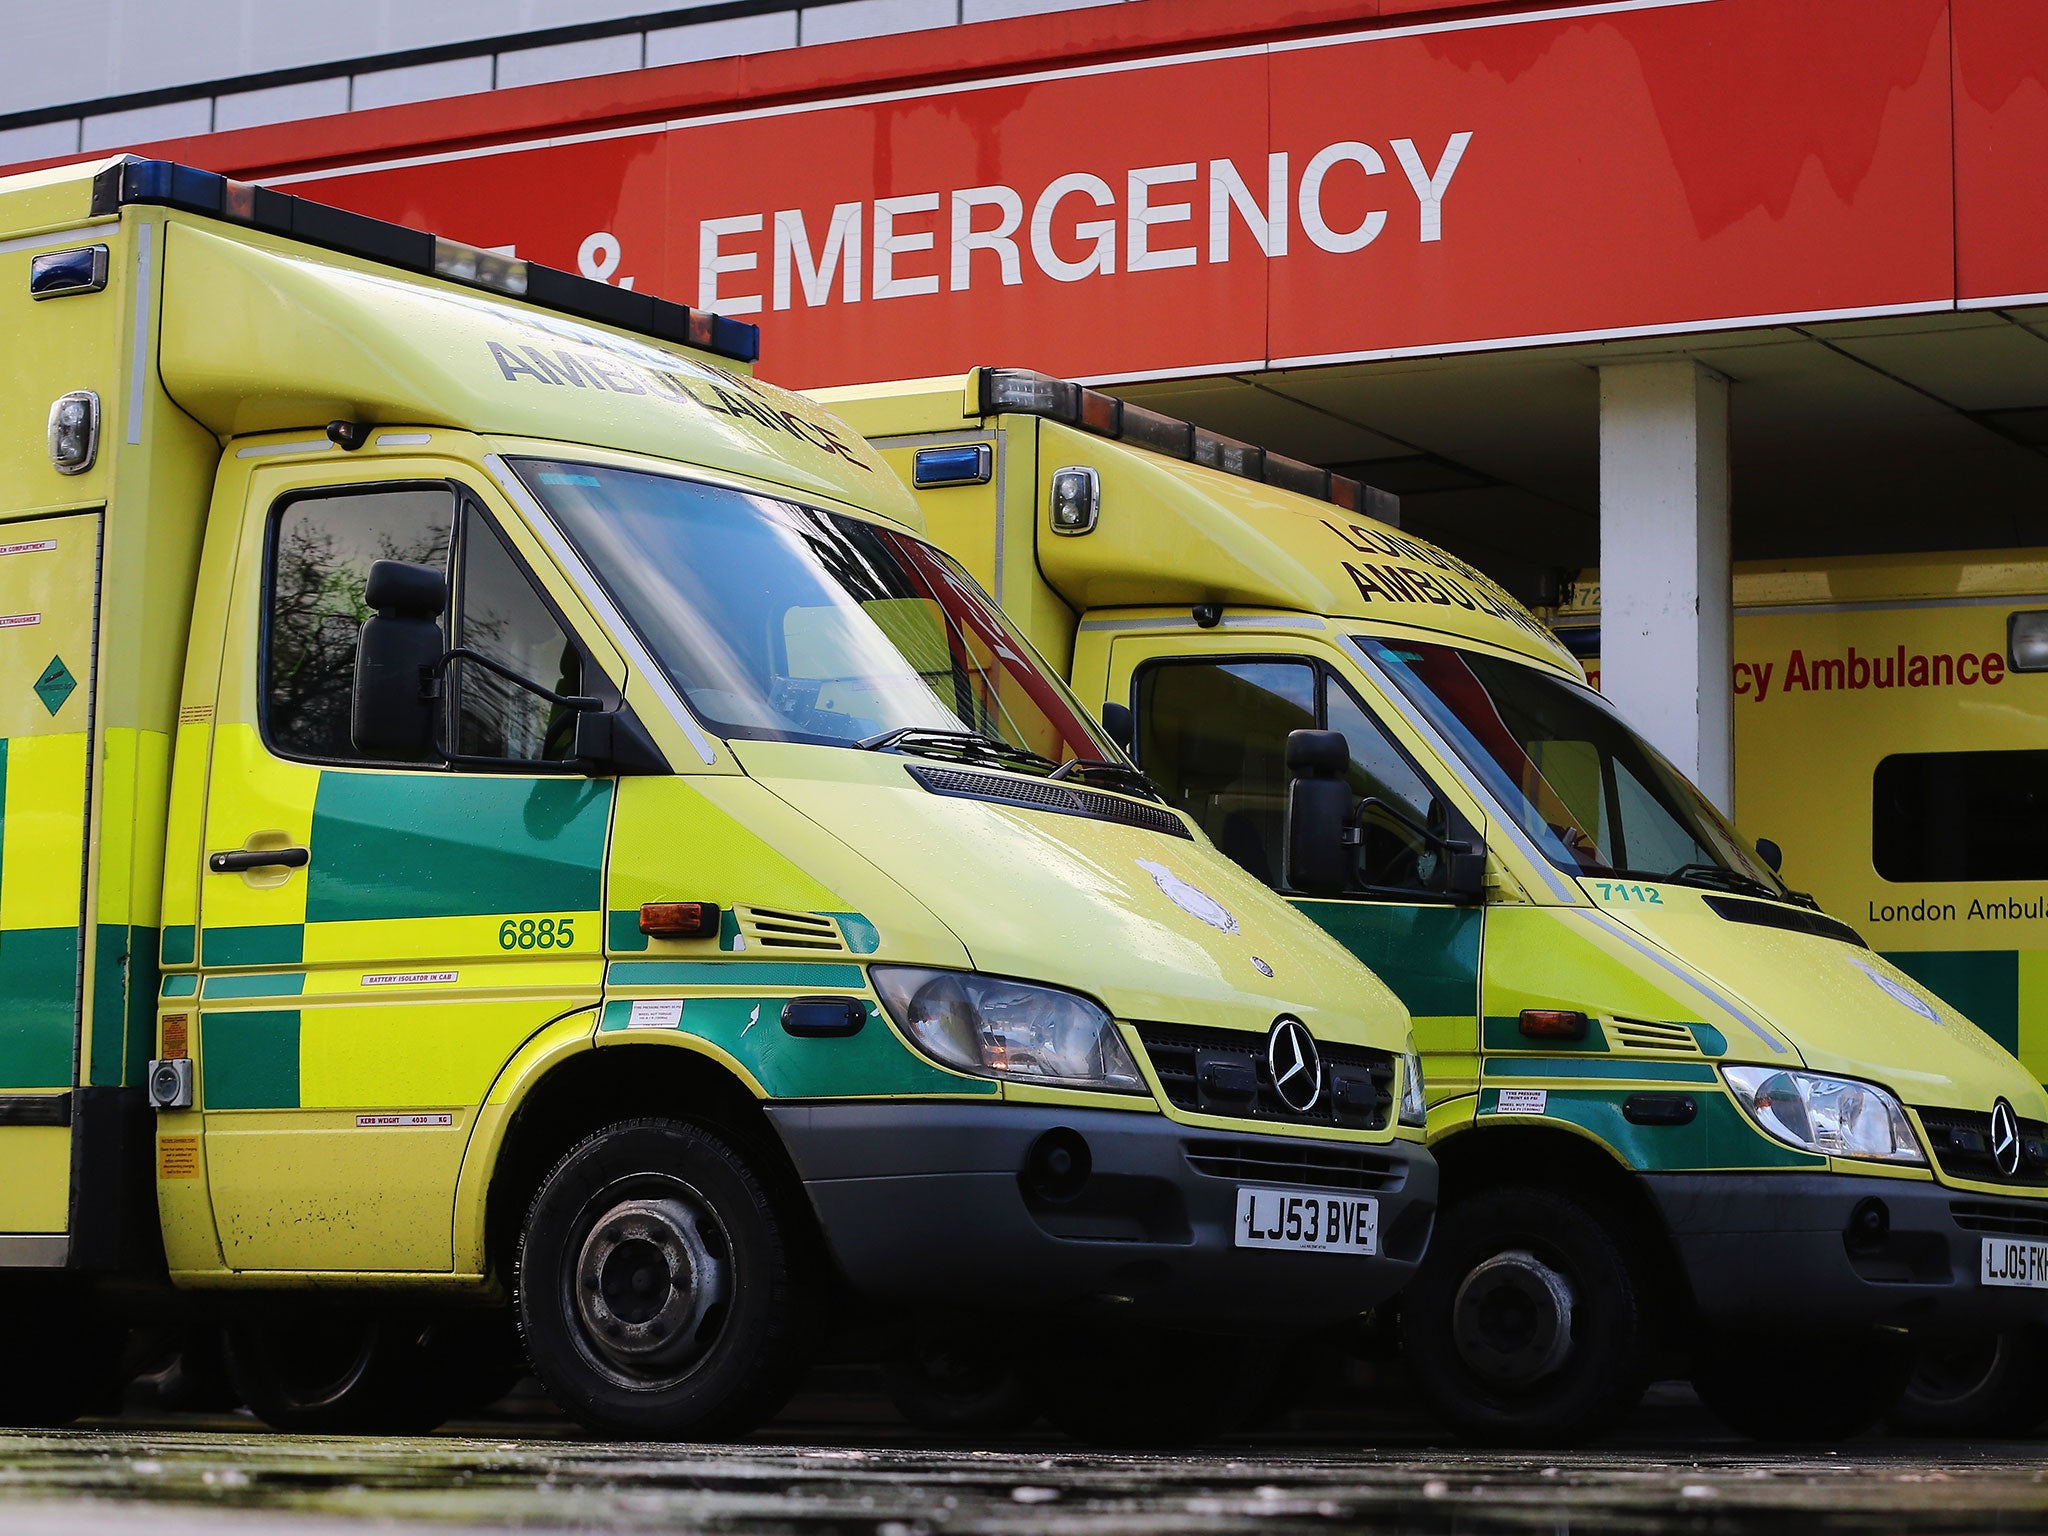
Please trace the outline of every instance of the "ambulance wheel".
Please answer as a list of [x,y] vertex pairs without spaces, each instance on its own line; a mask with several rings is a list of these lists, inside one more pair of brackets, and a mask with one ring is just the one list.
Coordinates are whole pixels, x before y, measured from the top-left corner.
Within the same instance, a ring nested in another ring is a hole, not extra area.
[[882,1365],[885,1392],[900,1415],[916,1428],[939,1434],[1003,1434],[1021,1429],[1038,1417],[1038,1405],[1011,1352],[992,1343],[987,1324],[960,1317],[915,1324],[884,1358]]
[[1482,1191],[1452,1205],[1441,1215],[1422,1263],[1402,1300],[1400,1340],[1418,1387],[1439,1416],[1463,1438],[1489,1444],[1566,1445],[1583,1442],[1609,1430],[1637,1405],[1646,1387],[1650,1335],[1643,1281],[1608,1213],[1563,1193],[1536,1187],[1502,1187]]
[[0,1425],[22,1428],[60,1427],[88,1414],[118,1411],[128,1329],[101,1314],[86,1296],[39,1287],[9,1288],[0,1300],[10,1320],[0,1328]]
[[1127,1448],[1173,1448],[1215,1439],[1240,1422],[1271,1383],[1265,1348],[1254,1340],[1127,1325],[1115,1327],[1078,1328],[1063,1343],[1035,1350],[1024,1367],[1046,1418],[1068,1436],[1092,1445]]
[[1704,1405],[1730,1428],[1755,1440],[1777,1443],[1824,1442],[1848,1438],[1874,1427],[1894,1409],[1904,1392],[1914,1359],[1910,1340],[1903,1334],[1873,1330],[1843,1335],[1724,1333],[1710,1338],[1696,1363],[1692,1383]]
[[811,1359],[814,1329],[824,1301],[824,1261],[793,1181],[763,1175],[735,1141],[703,1124],[640,1118],[597,1131],[569,1152],[545,1178],[529,1207],[515,1267],[515,1311],[532,1368],[559,1406],[592,1431],[631,1439],[705,1439],[743,1435],[780,1409]]
[[431,1321],[421,1317],[308,1305],[264,1308],[226,1327],[226,1360],[229,1377],[241,1400],[259,1420],[277,1430],[296,1433],[418,1435],[430,1433],[449,1416],[448,1373],[434,1346]]
[[1931,1338],[1916,1342],[1912,1371],[1904,1394],[1887,1420],[1893,1433],[1926,1436],[1985,1437],[2024,1437],[2034,1432],[2048,1416],[2048,1404],[2042,1398],[2042,1380],[2048,1372],[2048,1338],[2039,1330],[2016,1330],[1995,1334],[1956,1338]]

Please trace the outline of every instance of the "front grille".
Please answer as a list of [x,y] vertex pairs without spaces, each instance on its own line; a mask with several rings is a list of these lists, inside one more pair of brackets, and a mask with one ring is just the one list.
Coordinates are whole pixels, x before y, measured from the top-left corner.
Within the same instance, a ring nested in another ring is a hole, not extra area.
[[1955,1201],[1951,1203],[1951,1215],[1960,1229],[1983,1234],[2048,1239],[2048,1209],[2037,1209],[2029,1206],[1980,1202]]
[[1950,1177],[1975,1182],[2036,1187],[2048,1186],[2048,1122],[2022,1119],[2018,1121],[2021,1143],[2020,1168],[2010,1177],[1999,1170],[1991,1149],[1990,1113],[1939,1107],[1913,1106],[1925,1129],[1939,1168]]
[[1238,1181],[1267,1182],[1337,1190],[1373,1192],[1398,1190],[1405,1182],[1405,1167],[1399,1160],[1357,1148],[1313,1142],[1299,1142],[1277,1147],[1268,1142],[1251,1142],[1217,1139],[1190,1139],[1183,1144],[1188,1163],[1199,1174]]
[[846,946],[835,923],[829,918],[817,914],[755,907],[740,907],[736,914],[739,930],[746,938],[750,947],[815,952],[846,952]]
[[1690,1028],[1681,1024],[1635,1020],[1616,1017],[1607,1025],[1607,1032],[1617,1047],[1623,1050],[1675,1054],[1700,1054],[1700,1048]]
[[907,767],[912,778],[931,793],[1113,822],[1192,840],[1192,834],[1178,818],[1165,809],[1103,792],[1051,781],[919,765]]
[[1317,1040],[1321,1071],[1318,1095],[1306,1113],[1295,1111],[1282,1101],[1273,1085],[1264,1037],[1225,1029],[1141,1022],[1136,1027],[1169,1102],[1182,1110],[1233,1118],[1375,1130],[1386,1127],[1393,1108],[1395,1058],[1390,1052]]

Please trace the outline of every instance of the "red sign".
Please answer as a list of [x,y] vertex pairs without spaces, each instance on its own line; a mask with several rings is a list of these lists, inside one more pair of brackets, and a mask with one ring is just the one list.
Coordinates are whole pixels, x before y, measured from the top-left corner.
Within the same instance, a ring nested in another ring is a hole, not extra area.
[[[759,321],[765,376],[800,387],[935,374],[993,361],[1087,378],[1118,379],[1950,306],[1957,292],[1948,0],[1626,0],[1527,15],[1408,25],[696,117],[277,178],[300,193]],[[2044,112],[2036,74],[2029,95],[2007,91],[2005,111]],[[2026,9],[2039,0],[1953,0]]]

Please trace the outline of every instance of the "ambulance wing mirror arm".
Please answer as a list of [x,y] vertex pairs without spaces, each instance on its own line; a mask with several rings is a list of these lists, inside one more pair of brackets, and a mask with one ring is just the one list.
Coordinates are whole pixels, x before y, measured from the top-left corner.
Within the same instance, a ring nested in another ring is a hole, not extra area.
[[1348,743],[1340,732],[1300,730],[1289,733],[1285,757],[1290,775],[1287,814],[1287,883],[1292,889],[1311,896],[1343,895],[1356,870],[1364,816],[1400,827],[1421,843],[1432,845],[1441,856],[1430,888],[1458,903],[1483,901],[1488,856],[1484,841],[1462,816],[1446,807],[1439,826],[1423,826],[1402,807],[1375,796],[1354,802],[1344,774],[1350,763]]
[[1132,751],[1135,738],[1132,713],[1128,706],[1114,702],[1106,702],[1102,707],[1100,720],[1105,732],[1118,747],[1127,755]]
[[373,562],[364,595],[372,614],[360,632],[352,694],[351,737],[357,750],[373,758],[407,761],[422,758],[434,749],[439,667],[443,664],[445,645],[439,621],[447,606],[446,574],[437,568],[393,560]]
[[1357,832],[1350,789],[1342,775],[1350,760],[1349,747],[1342,733],[1317,730],[1290,731],[1286,745],[1286,765],[1290,775],[1286,816],[1286,883],[1292,890],[1311,896],[1341,896],[1356,858]]

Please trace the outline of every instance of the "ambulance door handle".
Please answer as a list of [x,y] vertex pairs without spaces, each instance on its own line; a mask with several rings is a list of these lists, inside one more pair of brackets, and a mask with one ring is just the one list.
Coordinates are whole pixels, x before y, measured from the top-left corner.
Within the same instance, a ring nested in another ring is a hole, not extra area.
[[310,851],[302,846],[266,849],[248,849],[211,853],[208,861],[209,869],[216,873],[233,873],[265,868],[297,869],[307,866],[310,860]]

